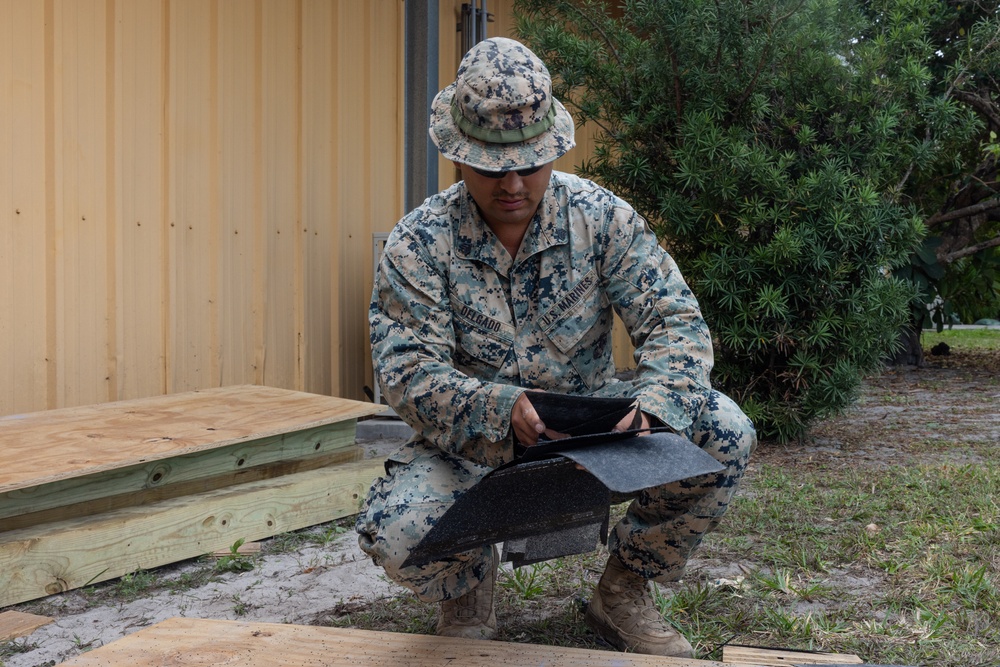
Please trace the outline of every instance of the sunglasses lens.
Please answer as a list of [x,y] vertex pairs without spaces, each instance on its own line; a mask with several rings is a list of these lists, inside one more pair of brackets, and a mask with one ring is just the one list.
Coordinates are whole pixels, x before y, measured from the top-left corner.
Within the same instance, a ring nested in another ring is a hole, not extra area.
[[[474,167],[472,167],[473,171],[482,176],[494,179],[502,179],[510,171],[490,171]],[[518,175],[522,177],[530,176],[540,170],[544,164],[532,167],[518,170],[512,170]]]

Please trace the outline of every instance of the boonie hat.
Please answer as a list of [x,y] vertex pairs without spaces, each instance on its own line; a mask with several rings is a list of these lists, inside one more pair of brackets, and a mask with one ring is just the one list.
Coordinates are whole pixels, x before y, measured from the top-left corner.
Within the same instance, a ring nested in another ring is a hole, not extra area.
[[551,93],[551,77],[544,63],[526,46],[509,38],[492,38],[479,42],[462,58],[455,81],[438,93],[432,104],[429,133],[441,153],[450,160],[491,171],[504,171],[543,165],[556,159],[574,147],[574,123],[568,111]]

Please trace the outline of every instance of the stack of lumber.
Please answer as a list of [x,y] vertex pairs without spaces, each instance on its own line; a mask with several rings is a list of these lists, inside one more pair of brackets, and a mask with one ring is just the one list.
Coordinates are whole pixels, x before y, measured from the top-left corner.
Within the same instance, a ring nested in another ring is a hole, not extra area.
[[384,406],[261,386],[236,386],[0,418],[0,607],[53,594],[227,548],[239,540],[256,540],[355,514],[368,487],[381,470],[381,461],[365,461],[355,441],[357,418],[380,413]]
[[385,667],[442,667],[446,666],[483,667],[542,665],[549,667],[762,667],[819,664],[860,664],[858,656],[769,650],[740,647],[739,655],[732,659],[724,652],[722,662],[652,656],[584,649],[335,628],[179,618],[172,618],[61,663],[63,667],[158,667],[164,665],[189,665],[237,667]]

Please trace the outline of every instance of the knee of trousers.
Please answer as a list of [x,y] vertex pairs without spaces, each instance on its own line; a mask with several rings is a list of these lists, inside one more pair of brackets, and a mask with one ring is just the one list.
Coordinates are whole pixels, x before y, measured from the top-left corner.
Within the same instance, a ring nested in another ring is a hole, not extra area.
[[757,444],[757,436],[753,424],[734,401],[720,392],[713,390],[703,410],[684,434],[688,438],[728,468],[723,476],[739,478]]
[[405,559],[462,492],[473,485],[488,469],[445,454],[438,450],[406,462],[389,461],[387,475],[376,480],[369,492],[356,524],[361,549],[383,568],[390,579],[414,592],[424,602],[434,602],[460,596],[477,585],[488,570],[484,565],[492,560],[492,547],[488,546],[457,554],[449,558],[419,566],[402,566]]
[[725,467],[719,472],[667,484],[640,492],[629,512],[640,522],[650,525],[659,525],[679,519],[694,520],[706,526],[715,522],[726,512],[729,502],[741,479],[757,442],[755,429],[750,421],[733,401],[721,393],[715,391],[697,419],[683,434]]
[[404,566],[403,564],[411,549],[417,545],[434,521],[442,515],[446,506],[392,507],[377,516],[375,524],[370,516],[360,515],[358,522],[359,544],[362,550],[373,559],[374,563],[383,568],[387,576],[396,583],[410,590],[423,602],[437,602],[458,597],[476,587],[487,573],[487,566],[492,564],[493,552],[491,545],[459,553],[447,558],[417,566]]

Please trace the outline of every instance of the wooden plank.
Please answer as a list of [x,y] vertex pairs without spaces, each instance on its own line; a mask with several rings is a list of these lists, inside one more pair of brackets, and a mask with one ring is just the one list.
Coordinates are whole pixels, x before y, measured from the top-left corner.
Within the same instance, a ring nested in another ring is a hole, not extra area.
[[128,573],[199,556],[230,546],[239,539],[252,541],[355,514],[372,481],[383,469],[381,461],[362,461],[168,500],[156,504],[117,510],[96,516],[69,520],[0,534],[0,607],[119,577]]
[[115,211],[109,207],[114,195],[113,109],[109,105],[109,42],[107,14],[108,3],[103,0],[83,0],[79,2],[56,2],[53,7],[53,92],[52,105],[54,140],[54,212],[55,236],[49,240],[54,266],[54,282],[47,286],[54,298],[56,378],[51,390],[59,406],[74,406],[112,399],[117,373],[113,372],[116,322],[113,310],[114,274]]
[[788,667],[792,665],[824,664],[863,664],[862,659],[855,655],[849,654],[837,654],[820,652],[792,651],[776,649],[767,649],[739,646],[727,646],[723,647],[723,661],[738,664],[758,665],[762,667]]
[[331,379],[333,366],[343,362],[334,353],[339,347],[333,339],[332,321],[339,316],[336,297],[339,280],[334,253],[333,226],[338,224],[335,214],[336,206],[335,167],[331,158],[331,148],[334,144],[334,87],[333,83],[335,35],[333,29],[335,5],[325,0],[305,0],[302,4],[302,23],[301,69],[302,85],[300,179],[303,234],[304,347],[306,355],[304,387],[307,391],[342,394],[340,386],[334,387]]
[[279,624],[172,618],[144,629],[62,663],[64,667],[150,667],[164,665],[186,665],[240,667],[386,667],[438,667],[454,665],[465,667],[486,667],[536,665],[551,667],[731,667],[725,663],[594,650],[420,635]]
[[[217,44],[219,75],[216,79],[219,153],[217,157],[218,217],[210,222],[218,228],[219,300],[223,306],[219,323],[220,384],[256,383],[264,374],[258,373],[256,351],[263,340],[257,340],[258,322],[268,312],[258,291],[265,285],[263,275],[267,268],[258,263],[255,221],[256,191],[264,187],[263,183],[255,182],[256,160],[260,159],[255,140],[255,99],[259,93],[254,78],[255,52],[259,48],[255,36],[255,12],[252,4],[241,0],[222,0],[218,5],[218,31],[213,37]],[[272,385],[300,389],[301,385],[271,381]],[[268,358],[266,368],[275,360]]]
[[[357,422],[351,420],[296,432],[266,437],[258,440],[234,443],[213,449],[206,449],[174,457],[71,477],[31,487],[25,487],[0,494],[0,530],[10,530],[13,526],[5,520],[24,514],[46,511],[61,507],[83,505],[125,494],[145,494],[195,480],[205,480],[225,475],[236,481],[234,473],[286,461],[327,455],[340,450],[353,448]],[[113,504],[75,511],[75,515],[92,514],[113,509]],[[198,490],[203,491],[221,487],[227,484],[211,484]],[[277,475],[267,474],[240,480],[251,481]],[[160,494],[156,499],[164,499],[182,493]],[[131,505],[147,501],[137,498]],[[355,459],[341,459],[337,462]]]
[[[175,459],[157,463],[143,479],[141,473],[133,474],[133,468],[124,469],[122,475],[131,477],[140,482],[146,478],[150,486],[111,495],[102,488],[102,476],[75,478],[44,487],[36,495],[33,488],[23,495],[21,490],[6,495],[14,496],[18,506],[25,513],[0,519],[0,532],[27,528],[47,523],[100,514],[118,509],[145,505],[183,496],[196,494],[223,488],[361,460],[364,456],[363,449],[353,444],[328,454],[285,460],[249,467],[239,467],[208,477],[195,477],[163,486],[154,481],[161,473],[165,476],[179,461]],[[36,496],[40,504],[56,505],[39,511],[30,511],[30,503]],[[66,484],[69,488],[60,496],[58,489],[50,493],[45,489]],[[108,486],[112,488],[117,480],[114,473],[108,473]],[[71,485],[78,480],[87,484],[77,489]],[[73,497],[88,499],[77,502],[66,502]]]
[[36,629],[54,621],[54,618],[16,611],[5,611],[0,614],[0,642],[6,642],[16,638],[29,635]]
[[217,560],[230,557],[235,555],[240,556],[254,556],[259,555],[262,551],[264,545],[260,542],[244,542],[233,552],[232,547],[215,551],[210,556]]
[[47,484],[55,481],[179,456],[375,414],[382,410],[375,404],[268,387],[241,385],[73,408],[67,408],[0,418],[0,493]]

